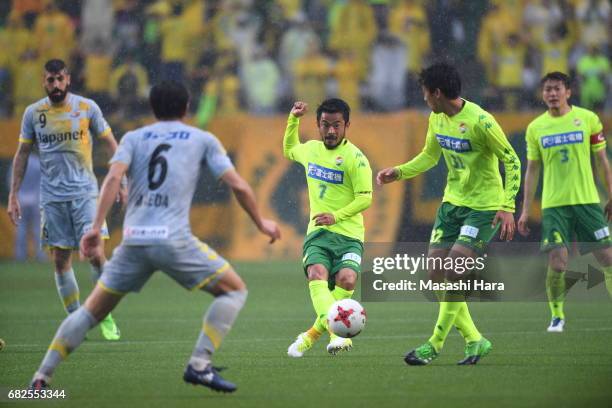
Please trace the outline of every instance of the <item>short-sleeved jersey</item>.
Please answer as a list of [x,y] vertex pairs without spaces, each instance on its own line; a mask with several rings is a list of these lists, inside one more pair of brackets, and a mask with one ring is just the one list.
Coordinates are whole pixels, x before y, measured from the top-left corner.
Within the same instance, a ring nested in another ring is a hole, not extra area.
[[216,179],[234,167],[218,139],[212,134],[187,125],[179,121],[161,121],[125,134],[110,163],[120,162],[129,166],[127,173],[129,195],[127,209],[124,221],[123,243],[127,245],[145,245],[160,244],[192,239],[189,217],[189,212],[198,179],[201,166],[206,166]]
[[[466,101],[460,112],[452,116],[441,113],[432,113],[429,118],[429,124],[425,147],[419,156],[398,168],[400,172],[400,178],[411,178],[436,164],[442,153],[448,170],[447,183],[442,201],[458,206],[462,206],[482,211],[487,210],[502,210],[514,212],[516,195],[520,187],[520,160],[493,116],[474,103]],[[502,180],[499,168],[499,161],[504,162],[505,178],[505,186]]]
[[23,118],[19,140],[23,143],[35,143],[39,149],[41,173],[41,203],[68,201],[85,196],[97,196],[98,192],[97,181],[93,171],[92,154],[92,134],[102,138],[111,135],[111,129],[105,120],[99,107],[94,101],[68,92],[64,105],[57,107],[52,105],[49,98],[44,98],[26,108]]
[[539,116],[530,123],[526,133],[527,155],[528,160],[542,161],[543,167],[543,183],[542,208],[547,208],[571,205],[599,203],[599,197],[593,175],[591,164],[591,153],[605,149],[606,141],[603,135],[603,125],[595,113],[577,106],[572,106],[570,111],[561,117],[552,117],[548,111]]
[[327,149],[322,141],[312,140],[305,143],[299,143],[297,132],[298,119],[290,115],[289,124],[287,132],[294,131],[293,137],[298,141],[290,150],[285,152],[288,158],[303,165],[306,177],[310,204],[310,220],[307,232],[309,234],[317,229],[324,228],[328,230],[363,242],[365,234],[363,215],[359,212],[330,226],[315,226],[313,216],[319,213],[333,213],[347,206],[360,194],[371,196],[372,192],[372,171],[365,155],[353,144],[345,138],[336,149]]

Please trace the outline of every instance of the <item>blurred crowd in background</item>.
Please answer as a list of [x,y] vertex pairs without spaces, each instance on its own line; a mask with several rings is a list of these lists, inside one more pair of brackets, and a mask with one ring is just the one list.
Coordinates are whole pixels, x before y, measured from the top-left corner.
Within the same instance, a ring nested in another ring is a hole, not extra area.
[[27,105],[43,96],[40,83],[43,63],[50,58],[65,59],[72,72],[72,91],[94,98],[109,118],[119,120],[147,114],[146,97],[150,83],[169,78],[187,82],[192,93],[192,113],[197,124],[205,128],[213,116],[246,112],[257,116],[286,112],[292,101],[298,99],[314,104],[333,94],[347,100],[354,111],[384,112],[424,107],[417,79],[419,70],[432,61],[445,60],[458,64],[464,80],[464,95],[491,110],[522,110],[537,107],[539,79],[546,72],[557,70],[569,73],[575,80],[576,102],[590,109],[612,110],[611,101],[605,101],[611,82],[612,1],[606,0],[469,0],[97,0],[16,0],[0,2],[0,117],[20,116]]

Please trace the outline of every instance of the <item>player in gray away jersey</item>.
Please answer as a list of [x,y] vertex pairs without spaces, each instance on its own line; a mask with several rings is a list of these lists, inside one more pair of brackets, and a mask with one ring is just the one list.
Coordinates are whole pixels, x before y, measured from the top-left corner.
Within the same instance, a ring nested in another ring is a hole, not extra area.
[[233,392],[237,386],[222,378],[211,363],[212,355],[232,326],[246,299],[247,293],[245,284],[227,261],[192,235],[189,223],[189,210],[201,164],[207,166],[214,176],[226,183],[261,232],[271,238],[271,243],[280,238],[280,232],[275,222],[261,217],[251,187],[236,172],[219,141],[211,134],[186,125],[180,121],[186,113],[189,97],[185,86],[174,82],[162,82],[151,89],[150,102],[158,122],[126,134],[112,160],[110,170],[103,184],[96,217],[92,229],[81,239],[81,252],[86,256],[92,256],[101,250],[101,226],[119,188],[121,178],[127,173],[129,188],[128,208],[124,223],[124,239],[104,268],[103,274],[94,290],[83,306],[66,318],[59,328],[31,384],[32,389],[45,388],[58,364],[81,344],[88,330],[92,328],[113,309],[127,292],[139,291],[156,270],[161,270],[186,289],[207,291],[215,297],[204,317],[202,328],[183,376],[185,382],[206,386],[216,391]]
[[[55,268],[55,278],[57,290],[67,313],[72,313],[80,307],[79,290],[72,266],[72,250],[78,249],[80,239],[93,223],[98,192],[97,180],[94,174],[92,156],[93,134],[113,154],[118,147],[111,130],[95,101],[68,92],[70,84],[70,75],[63,61],[55,59],[45,63],[43,85],[48,96],[28,106],[23,116],[18,148],[14,159],[10,194],[7,211],[12,221],[16,226],[21,216],[18,194],[31,151],[35,145],[39,151],[41,179],[40,199],[41,219],[41,245],[49,249]],[[99,325],[106,340],[119,340],[120,332],[109,314]],[[102,251],[89,259],[94,282],[99,278],[105,258]],[[104,226],[103,235],[108,239],[108,232]],[[122,191],[121,198],[126,194]]]

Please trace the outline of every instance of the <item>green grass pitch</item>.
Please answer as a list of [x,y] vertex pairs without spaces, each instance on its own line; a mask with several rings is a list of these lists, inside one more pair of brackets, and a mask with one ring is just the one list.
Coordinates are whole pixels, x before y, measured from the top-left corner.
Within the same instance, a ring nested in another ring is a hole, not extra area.
[[[546,303],[480,303],[471,305],[471,312],[479,328],[493,343],[493,352],[476,366],[462,367],[454,365],[463,355],[463,341],[456,332],[451,334],[440,357],[428,367],[407,367],[402,360],[404,352],[428,339],[437,314],[437,305],[432,303],[366,303],[368,322],[363,333],[355,339],[353,351],[336,357],[328,356],[325,351],[326,339],[322,340],[300,360],[287,357],[286,350],[297,334],[307,328],[314,318],[305,281],[298,262],[237,264],[236,268],[248,284],[250,293],[246,306],[215,358],[215,365],[230,367],[222,373],[240,387],[234,395],[224,395],[182,383],[182,372],[200,328],[202,316],[211,300],[206,293],[188,293],[162,274],[156,274],[140,294],[133,294],[124,299],[114,314],[122,332],[122,340],[115,343],[104,342],[96,327],[80,348],[57,369],[52,388],[66,390],[67,400],[39,402],[35,406],[176,407],[200,406],[229,407],[418,407],[422,406],[475,407],[523,407],[610,406],[612,402],[612,303],[577,302],[566,305],[568,323],[564,334],[548,334],[544,331],[550,317]],[[28,406],[27,402],[7,401],[7,390],[26,388],[64,314],[55,290],[50,264],[24,264],[0,263],[0,336],[8,344],[0,353],[0,406]],[[76,267],[82,295],[91,289],[88,266],[79,263]]]

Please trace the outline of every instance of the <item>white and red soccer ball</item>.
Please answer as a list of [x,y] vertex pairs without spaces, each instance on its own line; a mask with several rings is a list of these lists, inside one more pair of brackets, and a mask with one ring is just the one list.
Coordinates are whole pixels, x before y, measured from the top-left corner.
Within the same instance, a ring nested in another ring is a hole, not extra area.
[[365,310],[359,302],[351,299],[344,299],[335,302],[330,308],[328,312],[328,327],[333,333],[340,337],[349,338],[357,336],[364,328],[366,321],[366,314]]

